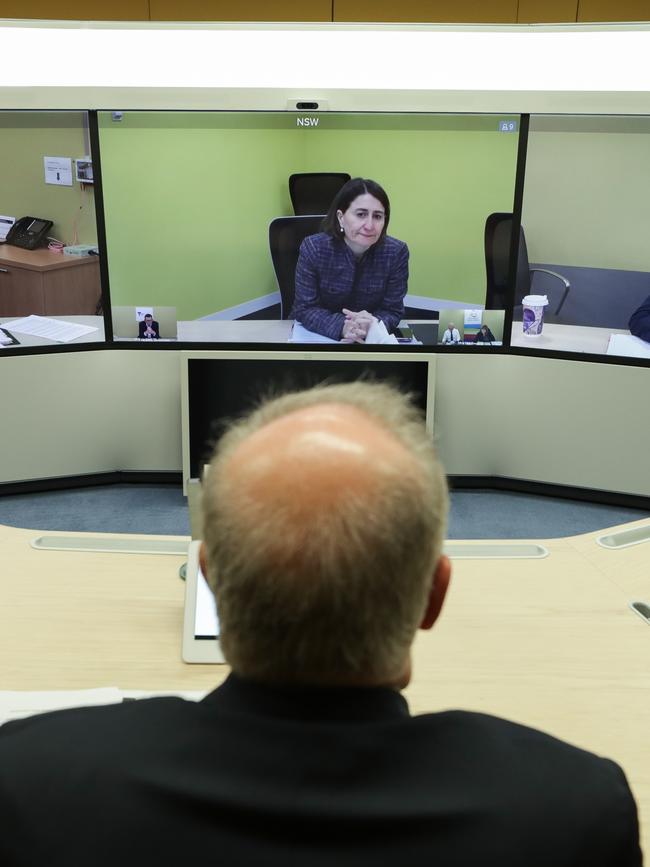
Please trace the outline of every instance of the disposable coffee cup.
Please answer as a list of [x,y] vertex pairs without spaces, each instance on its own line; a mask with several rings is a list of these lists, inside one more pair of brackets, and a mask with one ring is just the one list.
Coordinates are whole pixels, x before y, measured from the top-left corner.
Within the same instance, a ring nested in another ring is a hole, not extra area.
[[522,324],[523,326],[523,333],[528,336],[538,336],[542,333],[544,317],[544,308],[549,303],[546,295],[529,295],[522,298],[523,316]]

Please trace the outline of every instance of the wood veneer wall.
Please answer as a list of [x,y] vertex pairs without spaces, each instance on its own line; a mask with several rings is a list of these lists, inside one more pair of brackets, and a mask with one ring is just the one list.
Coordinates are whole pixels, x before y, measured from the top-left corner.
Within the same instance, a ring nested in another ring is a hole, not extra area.
[[650,21],[650,0],[239,0],[106,0],[95,0],[90,6],[86,0],[62,0],[54,7],[44,0],[32,0],[28,7],[18,0],[4,0],[0,14],[5,18],[59,19],[66,20],[179,21],[281,21],[333,22],[516,23],[551,23],[613,21]]

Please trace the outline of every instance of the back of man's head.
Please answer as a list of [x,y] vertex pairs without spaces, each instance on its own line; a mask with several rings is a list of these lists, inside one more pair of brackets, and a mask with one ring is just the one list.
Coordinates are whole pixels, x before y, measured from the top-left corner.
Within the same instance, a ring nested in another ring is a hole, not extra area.
[[203,499],[207,578],[215,594],[221,626],[220,643],[226,658],[238,674],[264,681],[324,684],[376,684],[400,681],[415,632],[425,616],[446,527],[447,491],[445,479],[420,413],[408,399],[388,385],[369,383],[323,386],[270,400],[228,430],[219,443],[206,481]]

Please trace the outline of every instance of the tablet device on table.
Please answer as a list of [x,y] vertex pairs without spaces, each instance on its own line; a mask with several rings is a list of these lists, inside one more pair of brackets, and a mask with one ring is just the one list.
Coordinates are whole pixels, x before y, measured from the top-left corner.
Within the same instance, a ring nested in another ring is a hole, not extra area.
[[200,541],[194,541],[189,545],[186,579],[184,617],[182,645],[182,658],[186,663],[225,663],[219,644],[219,622],[213,595],[200,569],[199,558]]

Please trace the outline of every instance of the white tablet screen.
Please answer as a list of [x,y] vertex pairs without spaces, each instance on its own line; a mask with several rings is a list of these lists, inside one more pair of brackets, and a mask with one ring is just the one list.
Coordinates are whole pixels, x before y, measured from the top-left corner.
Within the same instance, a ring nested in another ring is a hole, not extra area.
[[214,639],[218,637],[219,633],[219,623],[215,605],[214,597],[199,567],[197,578],[197,585],[196,602],[194,626],[194,635],[196,639]]

